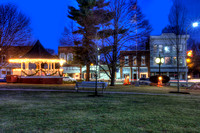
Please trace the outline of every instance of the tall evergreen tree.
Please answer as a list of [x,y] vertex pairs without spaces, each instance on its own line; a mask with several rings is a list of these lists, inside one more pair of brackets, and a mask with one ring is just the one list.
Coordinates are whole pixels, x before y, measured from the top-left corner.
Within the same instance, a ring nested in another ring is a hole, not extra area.
[[108,23],[112,18],[113,13],[108,10],[103,9],[110,4],[108,2],[104,2],[104,0],[76,0],[79,8],[77,10],[75,7],[69,6],[69,13],[68,17],[73,20],[79,24],[78,30],[77,30],[72,33],[82,35],[82,40],[80,41],[75,41],[75,46],[77,46],[75,50],[76,55],[75,58],[77,61],[83,65],[86,65],[86,81],[89,81],[90,65],[93,62],[91,58],[92,56],[96,56],[94,54],[95,52],[94,47],[96,47],[96,46],[93,40],[98,38],[98,33],[100,25],[103,24]]

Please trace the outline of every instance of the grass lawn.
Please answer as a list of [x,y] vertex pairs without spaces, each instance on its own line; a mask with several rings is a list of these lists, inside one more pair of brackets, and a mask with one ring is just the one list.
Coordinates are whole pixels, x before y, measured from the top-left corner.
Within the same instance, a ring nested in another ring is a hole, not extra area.
[[113,94],[111,95],[107,94],[102,97],[88,97],[88,93],[73,93],[39,92],[14,92],[0,91],[0,132],[84,132],[82,133],[91,132],[100,132],[104,133],[111,132],[115,133],[124,132],[124,133],[131,132],[200,132],[200,97],[184,96],[159,96],[137,95],[125,95]]

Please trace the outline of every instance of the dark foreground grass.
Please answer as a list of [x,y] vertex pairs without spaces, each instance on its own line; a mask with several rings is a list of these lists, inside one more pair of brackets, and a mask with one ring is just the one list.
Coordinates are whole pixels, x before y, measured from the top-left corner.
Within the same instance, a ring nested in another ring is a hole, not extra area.
[[83,133],[92,132],[98,132],[105,133],[110,132],[117,133],[122,132],[126,133],[131,132],[200,132],[200,108],[199,97],[183,96],[158,96],[136,95],[104,95],[104,97],[88,97],[88,94],[84,93],[70,93],[36,92],[12,92],[0,91],[0,132],[85,132]]

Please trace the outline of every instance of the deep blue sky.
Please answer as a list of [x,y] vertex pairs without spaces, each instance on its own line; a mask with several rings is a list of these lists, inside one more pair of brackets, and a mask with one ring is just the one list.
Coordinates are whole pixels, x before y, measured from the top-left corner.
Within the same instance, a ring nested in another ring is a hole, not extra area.
[[[63,31],[65,25],[67,25],[67,9],[68,5],[75,5],[75,0],[0,0],[0,4],[3,3],[11,3],[16,4],[23,13],[30,17],[31,21],[31,27],[33,31],[33,35],[35,39],[39,39],[42,44],[43,44],[45,48],[51,48],[55,50],[55,52],[57,52],[59,43],[59,40]],[[153,28],[153,33],[152,31],[151,35],[160,35],[162,30],[168,23],[168,15],[170,8],[172,4],[171,0],[138,0],[143,12],[146,16]],[[183,0],[187,5],[189,10],[193,17],[194,16],[198,16],[199,18],[198,14],[200,14],[200,10],[199,4],[200,6],[200,0]]]

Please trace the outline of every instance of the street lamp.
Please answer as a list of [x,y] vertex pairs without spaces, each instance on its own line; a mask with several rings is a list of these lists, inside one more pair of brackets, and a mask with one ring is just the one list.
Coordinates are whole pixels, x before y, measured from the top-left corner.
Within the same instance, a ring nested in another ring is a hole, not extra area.
[[[188,29],[191,25],[191,24],[187,26],[186,29],[186,38],[185,36],[186,49],[187,51],[187,31]],[[192,23],[192,27],[195,28],[199,26],[199,22],[196,22]],[[187,75],[188,71],[186,74],[186,84],[188,88],[188,76]],[[186,66],[187,68],[187,63],[188,63],[192,60],[186,60]],[[187,58],[187,55],[186,56]]]
[[160,55],[159,53],[159,58],[158,56],[155,60],[156,64],[159,64],[159,77],[161,75],[160,72],[160,68],[161,64],[165,63],[164,62],[164,58],[160,56]]
[[194,27],[198,27],[199,24],[200,23],[196,22],[192,24],[193,26]]

